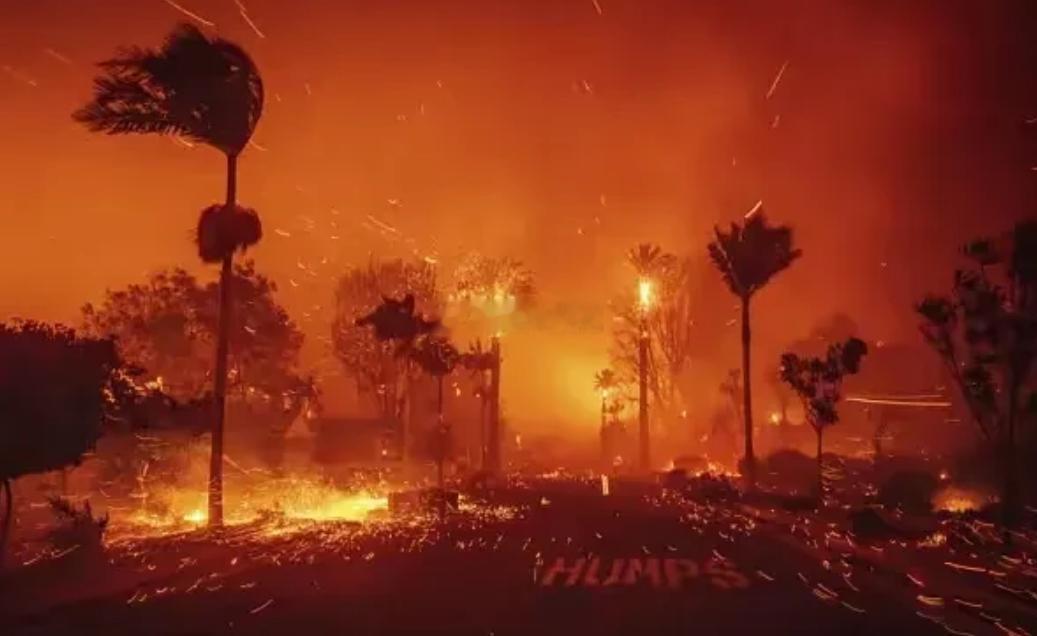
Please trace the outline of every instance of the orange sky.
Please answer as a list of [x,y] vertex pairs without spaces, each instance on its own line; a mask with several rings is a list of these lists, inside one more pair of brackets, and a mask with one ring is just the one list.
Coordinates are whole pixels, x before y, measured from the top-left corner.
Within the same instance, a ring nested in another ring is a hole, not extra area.
[[[185,7],[252,51],[265,77],[268,104],[254,141],[241,160],[240,200],[260,210],[267,235],[253,256],[280,283],[282,299],[310,337],[311,358],[319,359],[335,275],[345,264],[414,251],[448,261],[470,248],[524,258],[539,274],[543,305],[565,303],[599,317],[613,289],[630,283],[620,257],[634,243],[650,239],[671,250],[703,252],[713,224],[734,219],[761,198],[773,219],[793,224],[806,257],[760,296],[756,311],[763,347],[775,350],[835,310],[847,311],[873,339],[914,338],[913,299],[948,282],[954,249],[967,238],[1033,210],[1036,178],[1035,128],[1024,121],[1037,115],[1033,2],[901,1],[808,2],[597,0],[562,0],[244,1],[261,37],[248,26],[234,0],[181,0]],[[4,223],[0,238],[0,318],[15,315],[74,321],[80,304],[165,266],[184,265],[201,272],[189,237],[199,209],[222,198],[222,161],[211,148],[185,148],[169,138],[94,136],[72,122],[68,114],[89,97],[92,66],[122,44],[156,45],[183,15],[164,0],[38,0],[4,4],[0,26],[0,210]],[[601,327],[564,325],[565,336],[542,332],[529,337],[564,342],[546,378],[527,392],[553,391],[605,362]],[[397,227],[403,239],[386,240],[376,223]],[[563,401],[542,414],[552,418],[569,406]]]

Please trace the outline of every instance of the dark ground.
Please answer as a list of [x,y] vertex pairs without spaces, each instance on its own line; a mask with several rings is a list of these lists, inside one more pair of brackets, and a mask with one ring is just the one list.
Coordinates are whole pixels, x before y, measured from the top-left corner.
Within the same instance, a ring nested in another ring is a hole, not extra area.
[[[949,540],[937,547],[925,548],[922,539],[895,539],[872,547],[849,539],[839,524],[811,513],[787,513],[763,505],[663,496],[657,487],[626,483],[604,498],[596,481],[568,479],[536,482],[510,488],[494,501],[512,507],[512,514],[490,514],[484,507],[457,514],[446,520],[393,520],[374,525],[326,524],[276,533],[269,525],[232,528],[217,538],[204,532],[115,543],[96,563],[77,553],[10,573],[0,592],[0,631],[5,635],[52,634],[499,634],[938,634],[1033,633],[1037,626],[1037,597],[1029,591],[1037,579],[1025,547],[1009,558],[979,554],[981,548],[958,542],[959,526],[941,526]],[[665,575],[655,582],[648,573],[627,584],[626,574],[609,586],[602,585],[613,559],[636,559],[650,569],[650,559],[688,559],[696,563],[674,590]],[[558,556],[571,566],[579,557],[602,558],[598,586],[589,586],[585,570],[570,587],[565,575],[544,583]],[[946,562],[970,564],[966,572]]]

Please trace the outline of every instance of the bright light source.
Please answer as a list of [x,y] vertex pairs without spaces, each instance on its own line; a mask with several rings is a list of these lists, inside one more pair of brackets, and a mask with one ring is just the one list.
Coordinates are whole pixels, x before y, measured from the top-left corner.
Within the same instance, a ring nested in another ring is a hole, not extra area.
[[647,278],[641,278],[638,282],[638,304],[642,311],[647,311],[651,306],[654,299],[653,284],[651,280]]

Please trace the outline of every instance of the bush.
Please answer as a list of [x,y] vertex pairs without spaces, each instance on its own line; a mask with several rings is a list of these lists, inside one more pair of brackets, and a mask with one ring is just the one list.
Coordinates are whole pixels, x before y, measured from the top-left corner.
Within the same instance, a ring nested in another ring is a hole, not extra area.
[[816,458],[808,456],[795,450],[788,449],[777,452],[765,458],[757,475],[760,482],[787,490],[803,492],[816,490],[817,478],[817,463]]
[[898,507],[907,512],[921,514],[932,512],[932,499],[939,485],[937,477],[928,472],[917,470],[905,470],[894,473],[882,483],[879,489],[878,499],[881,504],[888,507]]
[[64,550],[72,548],[79,548],[88,553],[92,554],[99,553],[103,546],[103,535],[106,529],[109,519],[107,514],[102,517],[94,518],[89,500],[84,502],[81,509],[67,499],[58,497],[52,497],[48,500],[58,525],[48,533],[48,537],[52,545],[59,550]]

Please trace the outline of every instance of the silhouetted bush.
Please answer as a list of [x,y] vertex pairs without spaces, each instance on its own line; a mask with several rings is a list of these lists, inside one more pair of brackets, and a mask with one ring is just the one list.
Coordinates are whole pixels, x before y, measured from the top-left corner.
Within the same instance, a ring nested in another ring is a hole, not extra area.
[[898,507],[907,512],[923,514],[932,511],[932,498],[939,484],[937,477],[925,471],[911,470],[895,472],[880,485],[878,496],[879,502],[885,506],[892,507]]
[[109,520],[107,513],[102,517],[94,518],[89,500],[85,501],[82,507],[78,507],[67,499],[58,497],[53,497],[48,500],[58,525],[48,533],[48,539],[55,548],[62,550],[73,548],[78,548],[89,554],[95,554],[101,551],[103,546],[103,536]]
[[800,491],[807,491],[813,488],[816,480],[817,463],[815,459],[795,450],[785,449],[768,456],[764,461],[759,474],[760,482],[785,490]]
[[872,508],[864,508],[852,512],[849,517],[852,530],[855,536],[861,540],[879,540],[892,538],[899,535],[898,531],[886,521],[878,511]]

